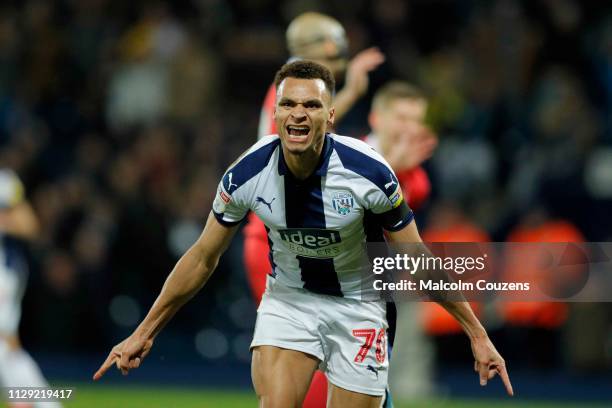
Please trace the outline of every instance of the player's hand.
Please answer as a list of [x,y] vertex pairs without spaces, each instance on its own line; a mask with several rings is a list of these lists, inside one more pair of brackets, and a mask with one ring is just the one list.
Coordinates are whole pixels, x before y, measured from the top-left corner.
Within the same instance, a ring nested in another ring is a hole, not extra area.
[[393,147],[385,157],[395,172],[412,169],[418,166],[431,157],[438,143],[437,137],[429,127],[419,123],[415,122],[407,125],[404,132],[398,135],[392,143]]
[[358,53],[349,63],[347,68],[345,85],[343,89],[348,91],[357,98],[366,93],[369,85],[368,73],[375,69],[385,61],[385,55],[376,47],[372,47]]
[[139,367],[143,360],[149,353],[154,342],[151,340],[142,339],[134,335],[132,335],[114,347],[109,354],[107,358],[92,378],[96,381],[99,380],[106,372],[110,368],[114,365],[121,371],[123,375],[127,375],[131,369],[134,369]]
[[488,337],[488,336],[472,339],[471,344],[473,354],[475,359],[474,370],[479,374],[481,386],[485,386],[488,380],[494,379],[495,375],[499,375],[503,382],[509,396],[514,396],[513,390],[505,364],[505,362]]

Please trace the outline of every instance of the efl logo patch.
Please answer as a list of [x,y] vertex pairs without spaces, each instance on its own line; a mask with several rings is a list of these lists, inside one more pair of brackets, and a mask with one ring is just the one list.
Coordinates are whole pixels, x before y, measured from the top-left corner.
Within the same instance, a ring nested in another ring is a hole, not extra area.
[[401,188],[398,187],[397,189],[391,197],[389,198],[392,204],[393,209],[394,208],[398,207],[401,203],[403,199],[403,196]]
[[348,215],[353,207],[354,203],[354,199],[351,193],[344,191],[339,192],[335,192],[332,198],[332,203],[333,207],[337,212],[339,214],[344,216]]
[[218,213],[224,213],[227,206],[231,201],[231,196],[226,193],[223,186],[219,186],[218,193],[213,201],[213,205],[212,206],[214,211]]
[[227,195],[224,191],[220,191],[219,195],[222,200],[227,204],[231,201],[231,197]]

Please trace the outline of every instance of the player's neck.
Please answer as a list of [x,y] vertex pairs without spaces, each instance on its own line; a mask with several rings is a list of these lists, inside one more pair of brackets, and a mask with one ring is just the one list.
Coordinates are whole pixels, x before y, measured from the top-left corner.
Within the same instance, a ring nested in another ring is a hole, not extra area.
[[300,154],[296,154],[290,153],[283,145],[283,155],[287,166],[292,175],[299,180],[303,180],[309,177],[315,170],[320,161],[321,155],[322,153],[323,141],[322,141],[311,149],[310,149]]

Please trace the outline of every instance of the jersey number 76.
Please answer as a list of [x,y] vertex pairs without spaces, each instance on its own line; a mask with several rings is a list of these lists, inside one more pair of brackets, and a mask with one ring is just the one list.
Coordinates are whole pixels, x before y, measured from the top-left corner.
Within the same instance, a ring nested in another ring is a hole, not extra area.
[[366,338],[364,343],[355,357],[354,361],[358,363],[362,363],[376,340],[376,348],[375,355],[378,363],[384,363],[386,356],[386,334],[385,329],[380,329],[376,334],[376,329],[356,329],[352,331],[353,336]]

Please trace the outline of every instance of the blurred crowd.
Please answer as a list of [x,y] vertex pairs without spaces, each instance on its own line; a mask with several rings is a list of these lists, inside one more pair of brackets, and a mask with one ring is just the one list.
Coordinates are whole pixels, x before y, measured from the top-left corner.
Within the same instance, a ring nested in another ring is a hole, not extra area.
[[[14,169],[25,183],[28,197],[41,219],[43,235],[32,249],[31,285],[24,304],[23,339],[35,349],[57,351],[104,350],[141,319],[179,255],[197,238],[207,217],[220,174],[255,139],[261,103],[275,72],[287,58],[283,31],[291,19],[305,10],[318,10],[337,17],[347,29],[352,53],[377,44],[388,59],[371,77],[371,93],[390,79],[405,79],[421,87],[431,100],[427,120],[440,139],[438,150],[426,167],[432,179],[432,199],[417,220],[426,226],[443,205],[452,201],[495,241],[504,241],[515,227],[543,217],[564,219],[588,241],[612,241],[612,9],[603,2],[582,2],[575,0],[371,0],[340,1],[206,0],[120,2],[109,0],[12,0],[0,4],[0,166]],[[219,352],[204,351],[218,357],[231,347],[223,332],[247,344],[254,313],[238,259],[226,259],[205,293],[179,315],[174,331],[219,337]],[[356,136],[367,134],[368,99],[356,106],[339,126],[338,133]]]

